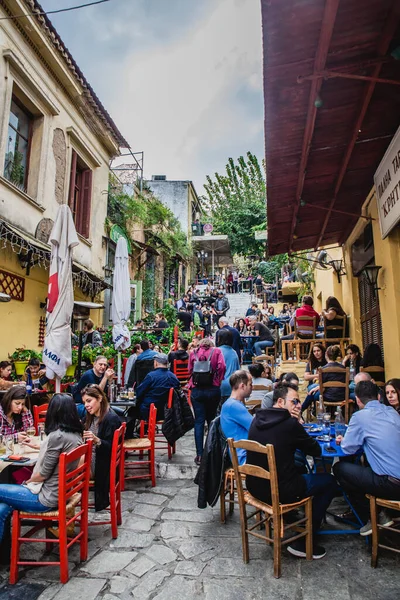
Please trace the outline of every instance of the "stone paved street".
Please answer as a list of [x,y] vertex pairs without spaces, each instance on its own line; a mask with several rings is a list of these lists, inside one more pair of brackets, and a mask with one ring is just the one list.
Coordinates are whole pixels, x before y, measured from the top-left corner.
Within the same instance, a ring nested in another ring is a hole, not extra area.
[[[284,549],[283,554],[282,579],[276,580],[272,575],[272,549],[256,540],[250,542],[250,563],[246,565],[242,562],[238,509],[225,526],[219,522],[219,507],[197,510],[197,486],[189,479],[158,479],[156,488],[152,489],[147,482],[128,484],[128,490],[123,493],[123,521],[117,540],[112,540],[108,526],[90,527],[89,560],[84,564],[77,563],[78,549],[71,552],[71,579],[65,587],[58,583],[58,569],[54,567],[21,570],[20,583],[16,586],[7,585],[8,571],[4,566],[0,573],[4,581],[0,589],[0,599],[37,600],[149,600],[251,600],[255,599],[276,600],[319,600],[331,595],[337,600],[399,600],[400,593],[399,558],[388,553],[383,553],[378,570],[370,568],[370,549],[359,536],[327,536],[322,540],[328,552],[325,559],[311,563],[291,557]],[[172,463],[185,465],[184,472],[194,471],[189,464],[192,440],[190,436],[180,444]]]

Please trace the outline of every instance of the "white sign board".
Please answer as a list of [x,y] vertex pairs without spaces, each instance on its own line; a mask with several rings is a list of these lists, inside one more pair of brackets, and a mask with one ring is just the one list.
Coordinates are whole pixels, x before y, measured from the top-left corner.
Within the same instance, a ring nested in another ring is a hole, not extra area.
[[379,166],[374,176],[382,240],[387,236],[394,227],[400,221],[400,127],[396,133]]

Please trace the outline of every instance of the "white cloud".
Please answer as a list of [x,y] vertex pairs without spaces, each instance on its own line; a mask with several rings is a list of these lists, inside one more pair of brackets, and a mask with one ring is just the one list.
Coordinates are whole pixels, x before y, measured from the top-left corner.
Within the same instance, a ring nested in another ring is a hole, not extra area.
[[[205,180],[205,176],[223,168],[229,156],[251,150],[259,153],[263,149],[250,147],[254,141],[262,147],[262,119],[259,108],[252,116],[252,108],[239,98],[241,88],[257,96],[253,100],[261,106],[262,98],[260,5],[256,0],[221,0],[214,4],[214,10],[194,28],[174,43],[141,52],[134,52],[118,63],[121,87],[108,101],[109,108],[124,135],[131,142],[133,150],[145,150],[145,174],[149,176],[156,173],[167,174],[169,179],[193,179],[199,189]],[[220,147],[221,153],[216,165],[215,158]]]

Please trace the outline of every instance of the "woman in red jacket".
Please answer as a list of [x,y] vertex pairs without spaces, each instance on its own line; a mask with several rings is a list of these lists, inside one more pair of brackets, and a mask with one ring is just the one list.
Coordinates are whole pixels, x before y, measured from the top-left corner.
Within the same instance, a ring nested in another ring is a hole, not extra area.
[[[194,430],[196,449],[195,463],[200,464],[201,458],[203,451],[204,431],[204,427],[206,420],[208,426],[215,417],[221,397],[220,387],[225,373],[226,367],[222,351],[214,346],[213,340],[206,338],[200,342],[199,349],[194,351],[190,355],[188,369],[191,376],[188,386],[191,391],[191,400],[195,414],[195,423]],[[209,372],[196,373],[196,364],[199,361],[210,361],[210,367]]]

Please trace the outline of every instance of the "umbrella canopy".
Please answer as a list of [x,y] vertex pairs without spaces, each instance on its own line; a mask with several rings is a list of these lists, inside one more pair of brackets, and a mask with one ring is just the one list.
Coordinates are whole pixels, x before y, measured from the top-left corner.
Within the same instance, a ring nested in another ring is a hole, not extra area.
[[71,212],[67,205],[60,205],[50,237],[51,249],[50,275],[49,280],[46,319],[46,333],[43,354],[43,361],[46,366],[46,375],[50,380],[55,377],[62,378],[65,374],[67,367],[72,364],[71,351],[71,332],[70,323],[74,304],[72,276],[72,251],[79,243]]
[[115,265],[113,283],[113,291],[111,315],[113,324],[113,333],[112,331],[114,345],[116,350],[124,350],[131,346],[131,336],[126,323],[130,317],[131,307],[131,295],[129,271],[129,262],[127,243],[125,238],[121,236],[118,240],[116,249],[115,260]]

